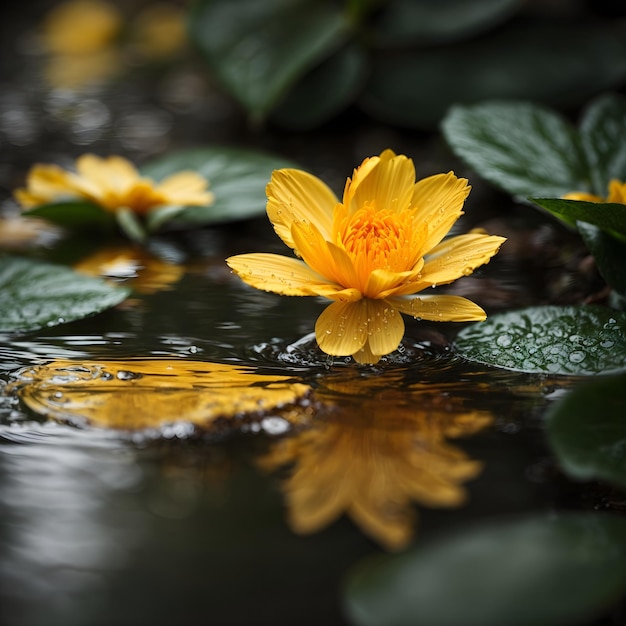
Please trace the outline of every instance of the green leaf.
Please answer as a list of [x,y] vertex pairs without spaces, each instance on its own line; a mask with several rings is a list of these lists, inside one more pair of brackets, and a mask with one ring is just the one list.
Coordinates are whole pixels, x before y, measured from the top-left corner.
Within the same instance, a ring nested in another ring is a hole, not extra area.
[[476,35],[493,27],[510,17],[521,5],[520,0],[474,0],[468,4],[467,0],[448,0],[443,3],[439,0],[395,0],[386,4],[381,12],[376,14],[372,27],[374,40],[381,45],[399,46],[409,44],[445,43]]
[[579,221],[577,225],[580,234],[588,249],[594,258],[598,271],[609,286],[622,296],[626,296],[626,244],[596,227]]
[[[478,38],[454,44],[379,55],[374,59],[371,79],[359,103],[369,114],[392,124],[427,130],[435,129],[452,104],[469,104],[485,100],[522,99],[564,108],[582,105],[599,91],[621,84],[626,76],[626,44],[620,34],[605,25],[581,24],[565,21],[516,20]],[[531,190],[526,195],[550,195]],[[507,135],[516,127],[507,127]]]
[[604,95],[591,102],[583,114],[580,127],[581,138],[587,157],[591,171],[594,192],[602,197],[607,195],[608,185],[611,179],[626,181],[626,98],[615,95]]
[[130,240],[140,243],[146,240],[147,234],[138,217],[132,210],[124,207],[119,209],[115,212],[115,217],[120,228]]
[[455,342],[457,352],[468,360],[521,372],[572,375],[586,375],[626,369],[626,314],[599,306],[539,306],[493,315],[484,322],[465,327],[458,335]]
[[53,326],[90,316],[118,304],[126,298],[130,291],[125,288],[114,287],[100,279],[80,274],[66,267],[14,257],[0,257],[0,332],[25,332]]
[[233,221],[264,215],[266,204],[266,186],[274,169],[289,167],[297,167],[293,162],[270,154],[248,150],[228,148],[202,148],[171,153],[146,165],[142,170],[143,174],[158,180],[181,170],[191,169],[206,177],[215,196],[214,204],[204,207],[185,207],[176,217],[177,222],[183,224],[208,224]]
[[346,39],[348,23],[347,16],[335,5],[310,0],[202,0],[195,5],[190,17],[190,37],[206,58],[215,75],[230,92],[250,112],[253,123],[262,121],[293,84],[309,70],[331,54]]
[[621,487],[626,489],[626,421],[624,411],[626,404],[626,374],[622,374],[595,379],[571,391],[550,408],[546,417],[548,440],[565,472],[578,479],[589,480],[600,479],[610,481]]
[[363,561],[354,568],[347,579],[345,602],[351,622],[358,626],[503,626],[533,626],[580,623],[600,615],[621,598],[626,584],[626,519],[597,513],[582,513],[531,517],[504,522],[494,522],[448,536],[400,555],[385,556]]
[[609,233],[626,238],[626,204],[614,203],[590,202],[586,201],[555,198],[539,198],[531,197],[530,200],[571,225],[575,227],[577,220],[595,225]]
[[[367,58],[363,49],[356,45],[349,45],[314,69],[295,85],[271,115],[271,121],[279,126],[291,130],[310,130],[329,120],[352,102],[362,87],[367,73]],[[319,97],[322,92],[325,97]]]
[[185,209],[185,205],[164,205],[149,211],[145,218],[145,225],[148,232],[155,232],[165,224],[175,218]]
[[23,212],[25,216],[42,218],[71,230],[87,229],[92,230],[98,228],[104,230],[115,230],[115,218],[113,213],[107,211],[98,205],[88,202],[70,202],[66,201],[41,205]]
[[531,195],[560,196],[569,191],[587,189],[586,179],[587,165],[575,131],[563,117],[544,107],[529,102],[486,102],[470,106],[453,106],[442,123],[442,130],[445,138],[454,152],[482,177],[506,192],[524,199]]

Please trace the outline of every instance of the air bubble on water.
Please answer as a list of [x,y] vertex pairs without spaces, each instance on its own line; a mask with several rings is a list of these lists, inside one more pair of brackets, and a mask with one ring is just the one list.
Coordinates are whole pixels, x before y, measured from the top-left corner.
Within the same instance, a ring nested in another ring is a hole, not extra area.
[[135,380],[141,378],[143,374],[124,370],[117,371],[116,377],[120,380]]
[[600,344],[601,347],[605,348],[609,348],[613,347],[614,343],[614,341],[608,339],[604,339]]
[[266,417],[267,418],[262,419],[261,424],[261,428],[267,433],[271,435],[277,435],[282,434],[288,431],[290,426],[289,422],[281,417],[276,416]]

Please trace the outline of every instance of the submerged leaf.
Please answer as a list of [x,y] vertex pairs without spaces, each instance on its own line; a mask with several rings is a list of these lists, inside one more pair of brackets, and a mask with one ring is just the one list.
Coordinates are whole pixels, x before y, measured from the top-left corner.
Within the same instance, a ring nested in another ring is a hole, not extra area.
[[571,391],[550,408],[546,418],[548,439],[561,465],[568,474],[576,478],[585,480],[598,479],[607,480],[626,489],[626,421],[624,417],[624,407],[626,407],[626,374],[597,378]]
[[626,582],[626,519],[595,513],[581,513],[530,517],[523,519],[486,524],[445,537],[406,553],[366,560],[355,567],[347,580],[345,601],[351,621],[358,626],[437,626],[444,625],[467,626],[517,626],[583,623],[607,610],[623,593]]
[[493,315],[484,322],[464,328],[458,335],[455,344],[459,354],[469,360],[517,371],[536,373],[575,375],[586,375],[626,369],[626,314],[599,306],[539,306]]
[[83,318],[98,313],[123,301],[131,291],[127,289],[113,286],[98,278],[83,275],[63,266],[14,257],[2,257],[0,261],[0,330],[11,332],[24,332],[49,327]]
[[38,367],[28,368],[20,372],[18,380],[10,387],[32,411],[47,418],[79,424],[128,430],[157,429],[176,422],[205,427],[218,418],[230,418],[244,414],[258,414],[293,403],[308,393],[309,387],[286,376],[260,374],[248,367],[186,360],[139,359],[95,362],[60,360]]

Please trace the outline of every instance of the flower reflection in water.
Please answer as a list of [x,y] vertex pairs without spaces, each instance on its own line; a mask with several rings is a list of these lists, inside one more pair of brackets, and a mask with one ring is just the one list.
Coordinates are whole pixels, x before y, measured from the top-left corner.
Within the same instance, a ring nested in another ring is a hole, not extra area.
[[184,266],[163,260],[155,256],[145,249],[139,246],[123,245],[114,245],[100,249],[77,263],[74,267],[79,272],[94,276],[99,276],[116,283],[124,283],[133,288],[137,293],[150,294],[164,290],[171,289],[182,277],[184,273]]
[[462,483],[477,476],[482,468],[481,462],[469,458],[462,450],[448,443],[447,439],[476,433],[493,422],[488,411],[466,409],[462,398],[447,394],[442,388],[428,389],[418,385],[402,389],[399,374],[389,373],[376,378],[328,379],[314,396],[321,406],[311,428],[283,439],[265,456],[259,460],[259,466],[268,472],[291,466],[291,471],[283,484],[290,525],[296,533],[307,534],[320,530],[345,513],[367,534],[391,551],[405,547],[412,540],[415,518],[414,503],[432,507],[455,507],[464,504],[467,495]]

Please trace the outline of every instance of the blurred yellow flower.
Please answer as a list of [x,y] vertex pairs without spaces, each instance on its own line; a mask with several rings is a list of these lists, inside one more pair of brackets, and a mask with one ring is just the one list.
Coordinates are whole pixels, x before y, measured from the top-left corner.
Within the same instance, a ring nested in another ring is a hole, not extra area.
[[290,474],[283,484],[291,527],[296,533],[309,534],[320,530],[346,513],[367,534],[390,550],[404,548],[413,537],[415,515],[414,502],[431,507],[457,507],[465,502],[467,494],[460,484],[475,477],[482,469],[482,463],[471,459],[462,451],[446,442],[447,438],[473,434],[491,423],[493,418],[488,412],[468,410],[452,395],[445,397],[439,391],[402,390],[400,381],[386,374],[376,378],[339,382],[327,380],[321,384],[327,387],[314,392],[314,401],[322,403],[311,428],[281,440],[257,464],[267,472],[291,466]]
[[608,194],[605,198],[586,192],[571,192],[564,195],[563,198],[566,199],[583,201],[601,203],[615,203],[626,204],[626,182],[622,182],[616,179],[612,179],[609,184],[608,189]]
[[132,43],[140,55],[146,58],[154,59],[167,58],[184,49],[187,39],[186,29],[187,11],[182,7],[172,3],[156,2],[145,7],[136,16],[133,24]]
[[120,32],[123,24],[122,16],[118,8],[111,3],[100,0],[68,0],[53,7],[47,15],[42,26],[42,32],[45,46],[52,53],[62,55],[83,55],[97,52],[110,45]]
[[505,239],[476,231],[442,240],[462,213],[463,204],[470,190],[466,180],[457,178],[452,172],[432,176],[416,182],[413,161],[386,149],[381,155],[365,159],[347,180],[341,202],[321,180],[303,171],[292,169],[275,170],[267,187],[267,212],[277,234],[300,259],[265,253],[238,255],[227,259],[227,263],[242,280],[256,288],[284,295],[321,296],[333,301],[318,318],[315,328],[318,345],[326,354],[353,357],[358,363],[374,363],[397,348],[404,334],[403,312],[419,319],[439,321],[481,321],[487,316],[480,307],[463,297],[450,295],[414,295],[429,287],[449,283],[488,262]]
[[199,205],[204,206],[212,204],[214,197],[208,190],[208,181],[195,171],[185,171],[174,174],[157,183],[148,178],[142,177],[132,163],[122,157],[114,156],[103,158],[89,153],[78,158],[75,174],[56,165],[37,164],[28,172],[26,188],[17,189],[14,194],[17,201],[25,209],[49,203],[67,201],[89,201],[112,213],[122,209],[129,209],[138,215],[144,215],[153,209],[166,205]]

